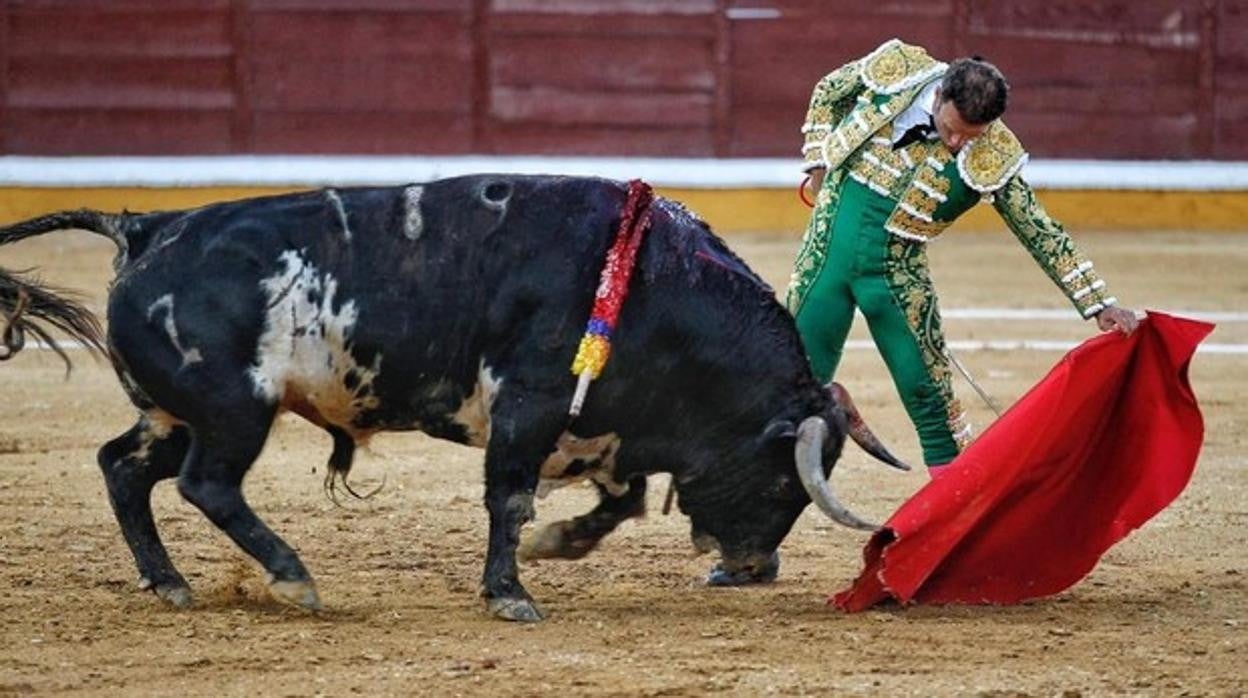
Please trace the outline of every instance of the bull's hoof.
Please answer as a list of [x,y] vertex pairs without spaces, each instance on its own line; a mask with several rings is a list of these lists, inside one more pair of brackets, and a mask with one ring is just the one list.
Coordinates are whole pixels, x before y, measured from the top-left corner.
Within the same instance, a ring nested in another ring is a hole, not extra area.
[[193,595],[188,585],[184,581],[154,582],[146,577],[139,579],[139,589],[152,591],[160,599],[178,609],[185,609],[191,607],[193,603]]
[[301,581],[272,581],[269,586],[271,595],[279,601],[311,611],[321,611],[323,607],[316,591],[315,586],[311,580]]
[[543,527],[535,533],[525,536],[517,548],[517,560],[526,561],[545,559],[566,559],[573,560],[582,558],[592,550],[596,541],[578,540],[572,538],[567,534],[571,521],[558,521]]
[[158,597],[176,608],[181,609],[191,608],[193,602],[193,596],[190,588],[184,585],[169,585],[161,584],[153,586],[153,590]]
[[773,553],[766,561],[758,564],[748,564],[733,568],[726,567],[722,562],[716,565],[709,573],[706,581],[709,586],[738,586],[773,582],[778,575],[779,565],[779,557],[777,553]]
[[544,616],[531,600],[517,598],[492,598],[487,601],[488,610],[491,614],[501,619],[519,622],[537,622],[543,620]]

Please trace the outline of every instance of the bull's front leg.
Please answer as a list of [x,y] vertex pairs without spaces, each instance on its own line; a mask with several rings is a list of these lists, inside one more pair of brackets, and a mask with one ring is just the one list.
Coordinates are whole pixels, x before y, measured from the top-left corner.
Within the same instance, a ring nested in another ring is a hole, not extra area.
[[566,418],[566,407],[556,402],[537,399],[528,394],[522,399],[500,395],[492,410],[491,435],[486,451],[486,473],[485,504],[489,514],[489,542],[481,592],[490,613],[506,620],[529,622],[541,620],[543,616],[519,580],[516,562],[516,551],[522,525],[534,518],[533,500],[542,461],[551,450]]

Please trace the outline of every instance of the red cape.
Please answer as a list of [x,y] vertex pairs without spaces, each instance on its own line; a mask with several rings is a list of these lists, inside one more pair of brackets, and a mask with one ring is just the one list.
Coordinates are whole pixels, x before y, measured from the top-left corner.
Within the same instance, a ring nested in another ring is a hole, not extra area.
[[889,599],[902,603],[967,603],[1010,604],[1063,591],[1084,577],[1107,549],[1168,505],[1189,483],[1203,438],[1203,420],[1187,377],[1188,363],[1198,343],[1212,331],[1213,325],[1152,312],[1132,335],[1102,334],[1075,348],[1039,383],[934,479],[901,507],[871,539],[864,550],[865,568],[851,587],[830,599],[840,608],[854,613]]

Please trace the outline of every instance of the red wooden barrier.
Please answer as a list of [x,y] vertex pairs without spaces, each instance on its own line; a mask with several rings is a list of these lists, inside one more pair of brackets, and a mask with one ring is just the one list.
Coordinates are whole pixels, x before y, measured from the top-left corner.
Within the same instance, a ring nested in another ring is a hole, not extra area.
[[819,76],[894,36],[925,45],[940,58],[978,52],[1002,66],[1015,89],[1008,120],[1035,154],[1043,157],[1248,159],[1248,0],[894,0],[873,6],[837,0],[114,0],[0,0],[0,153],[45,154],[338,153],[457,153],[796,157],[808,93]]

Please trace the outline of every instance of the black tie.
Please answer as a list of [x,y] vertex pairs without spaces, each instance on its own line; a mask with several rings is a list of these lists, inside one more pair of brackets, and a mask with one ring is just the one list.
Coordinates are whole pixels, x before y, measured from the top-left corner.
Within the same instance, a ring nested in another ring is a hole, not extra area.
[[912,143],[928,139],[935,130],[934,126],[929,119],[928,123],[919,124],[909,128],[893,146],[894,151],[900,149]]

